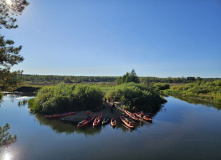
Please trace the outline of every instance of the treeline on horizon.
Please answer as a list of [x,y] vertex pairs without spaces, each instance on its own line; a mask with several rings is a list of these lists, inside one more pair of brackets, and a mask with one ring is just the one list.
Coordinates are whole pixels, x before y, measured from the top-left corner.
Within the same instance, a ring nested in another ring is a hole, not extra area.
[[[37,75],[23,74],[20,78],[26,83],[58,83],[62,82],[69,83],[75,83],[94,82],[115,82],[120,83],[116,81],[121,77],[117,76],[71,76],[51,75]],[[156,82],[165,83],[190,83],[198,80],[211,81],[217,80],[221,78],[211,78],[191,77],[169,77],[165,78],[153,77],[139,77],[139,82],[142,83],[151,83],[153,82],[158,83]]]

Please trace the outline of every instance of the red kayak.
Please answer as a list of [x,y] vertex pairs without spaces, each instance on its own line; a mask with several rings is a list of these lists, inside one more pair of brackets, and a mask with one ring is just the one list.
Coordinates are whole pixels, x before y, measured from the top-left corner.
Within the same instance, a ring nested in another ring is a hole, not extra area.
[[146,116],[150,118],[154,115],[151,113],[147,113],[142,111],[137,113],[141,113]]
[[88,117],[84,120],[78,123],[77,127],[81,127],[85,126],[89,123],[93,121],[95,119],[96,115],[94,115],[90,118]]
[[93,125],[94,127],[99,125],[102,119],[102,113],[100,113],[95,119],[93,123]]
[[148,116],[139,112],[137,112],[134,114],[142,119],[146,120],[147,121],[152,122],[152,119]]
[[46,115],[43,117],[47,118],[57,118],[67,116],[76,114],[76,112],[69,112],[67,113],[58,114]]
[[111,121],[111,125],[112,127],[116,127],[116,125],[117,123],[115,118],[112,118]]
[[123,116],[120,116],[121,121],[128,127],[132,129],[134,129],[133,123],[128,120],[128,119]]
[[134,114],[133,114],[130,112],[126,110],[125,109],[125,113],[131,118],[137,121],[140,119]]

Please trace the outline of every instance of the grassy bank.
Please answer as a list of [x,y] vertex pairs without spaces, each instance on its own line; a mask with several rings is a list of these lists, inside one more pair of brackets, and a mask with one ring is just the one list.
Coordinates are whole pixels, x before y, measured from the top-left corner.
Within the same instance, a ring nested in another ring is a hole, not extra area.
[[170,87],[170,89],[164,90],[160,92],[166,95],[174,95],[184,97],[194,98],[197,99],[204,100],[221,104],[221,80],[216,80],[211,82],[200,80],[202,81],[197,81],[193,83],[191,83],[184,85],[175,85]]

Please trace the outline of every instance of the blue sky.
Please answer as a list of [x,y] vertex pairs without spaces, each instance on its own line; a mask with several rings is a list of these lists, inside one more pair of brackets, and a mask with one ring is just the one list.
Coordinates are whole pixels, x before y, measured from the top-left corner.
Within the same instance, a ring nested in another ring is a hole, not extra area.
[[120,76],[134,69],[139,76],[172,77],[186,77],[190,76],[211,77],[221,77],[221,0],[116,0],[67,0],[63,1],[59,0],[29,0],[30,4],[18,19],[19,28],[12,30],[1,30],[1,34],[5,35],[6,39],[11,39],[15,41],[15,45],[23,45],[21,55],[25,57],[25,61],[14,67],[14,70],[23,70],[25,74],[73,75],[98,76]]

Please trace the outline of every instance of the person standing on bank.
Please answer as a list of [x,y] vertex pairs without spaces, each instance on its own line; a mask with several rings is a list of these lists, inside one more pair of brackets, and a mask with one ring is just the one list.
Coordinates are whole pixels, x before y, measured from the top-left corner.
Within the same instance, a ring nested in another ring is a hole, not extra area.
[[137,112],[136,111],[136,109],[135,105],[132,109],[133,113]]

